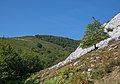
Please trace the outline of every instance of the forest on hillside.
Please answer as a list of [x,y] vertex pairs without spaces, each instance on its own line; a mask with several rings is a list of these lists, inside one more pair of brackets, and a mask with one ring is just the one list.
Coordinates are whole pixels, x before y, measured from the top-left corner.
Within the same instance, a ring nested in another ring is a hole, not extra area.
[[[31,74],[49,67],[65,59],[72,51],[71,50],[73,49],[76,47],[69,47],[72,49],[70,50],[69,49],[68,47],[62,48],[64,47],[59,45],[52,43],[54,42],[50,42],[40,39],[39,39],[33,36],[23,36],[25,37],[9,38],[0,38],[0,84],[22,84],[26,78],[30,76]],[[54,41],[58,42],[57,40]],[[69,41],[69,40],[70,39],[66,40]],[[68,44],[63,44],[66,45]]]

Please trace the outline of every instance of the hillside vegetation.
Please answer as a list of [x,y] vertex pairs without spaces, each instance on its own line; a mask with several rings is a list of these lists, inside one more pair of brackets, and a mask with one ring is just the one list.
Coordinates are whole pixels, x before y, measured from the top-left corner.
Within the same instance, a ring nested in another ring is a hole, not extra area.
[[56,44],[63,47],[64,48],[68,51],[72,52],[73,51],[77,48],[80,43],[80,41],[79,40],[75,40],[67,38],[57,36],[47,35],[35,35],[35,37],[41,40],[42,40]]
[[18,84],[23,83],[24,79],[26,79],[26,77],[30,76],[31,73],[34,73],[41,70],[51,66],[65,59],[71,52],[66,50],[70,50],[63,47],[53,43],[42,40],[39,39],[33,36],[23,36],[25,37],[9,38],[0,38],[0,84]]
[[119,53],[120,47],[120,41],[116,41],[114,42],[110,42],[108,46],[104,48],[97,50],[91,52],[85,55],[84,55],[78,59],[64,66],[59,69],[53,68],[52,70],[46,69],[37,73],[32,75],[32,76],[27,79],[25,83],[28,84],[120,84],[120,51]]
[[[78,54],[73,53],[75,54],[70,55],[70,59],[68,59],[57,64],[55,67],[49,68],[46,69],[31,75],[25,82],[25,84],[119,84],[120,82],[120,51],[119,53],[120,47],[120,40],[118,40],[119,38],[115,40],[115,37],[113,40],[110,36],[109,33],[104,31],[105,27],[97,20],[93,17],[94,21],[94,22],[87,25],[86,30],[84,34],[83,39],[81,40],[79,48],[81,48],[77,51],[78,50],[74,51]],[[98,45],[96,44],[100,42],[105,42],[100,46],[98,46]],[[119,30],[117,28],[116,32],[114,30],[115,33]],[[107,39],[107,41],[103,41],[106,39]],[[101,46],[104,45],[104,48],[102,47]],[[73,56],[76,56],[76,59],[74,59],[75,57]],[[83,51],[81,54],[82,49]],[[113,31],[108,31],[111,32]],[[78,53],[79,51],[80,53]],[[119,41],[116,41],[117,40]],[[106,46],[108,47],[105,47]]]

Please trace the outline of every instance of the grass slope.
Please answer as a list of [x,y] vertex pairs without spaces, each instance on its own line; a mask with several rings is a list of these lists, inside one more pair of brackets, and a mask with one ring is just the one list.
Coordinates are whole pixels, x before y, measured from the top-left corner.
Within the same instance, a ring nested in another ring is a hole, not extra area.
[[[41,57],[43,58],[41,59],[47,59],[48,56],[48,58],[50,57],[54,57],[52,58],[57,59],[53,61],[53,64],[55,64],[59,62],[60,61],[64,60],[70,53],[70,52],[65,50],[65,49],[58,45],[48,42],[38,39],[33,36],[26,36],[28,37],[14,38],[10,38],[0,39],[0,42],[4,41],[3,42],[3,43],[7,43],[13,46],[14,48],[19,50],[20,49],[21,49],[25,52],[29,52],[27,53],[31,52],[35,54],[40,56]],[[37,43],[40,43],[42,46],[42,48],[39,48],[37,45]]]
[[109,43],[109,46],[106,47],[95,51],[93,51],[81,57],[80,58],[80,59],[75,60],[72,62],[59,69],[55,69],[55,68],[51,70],[47,69],[41,71],[34,74],[26,80],[26,84],[32,83],[33,84],[120,84],[120,41],[117,41]]

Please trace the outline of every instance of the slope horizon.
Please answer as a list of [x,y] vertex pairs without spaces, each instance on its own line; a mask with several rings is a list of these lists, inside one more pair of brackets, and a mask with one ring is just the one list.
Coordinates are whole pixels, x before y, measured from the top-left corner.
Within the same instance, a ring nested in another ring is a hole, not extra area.
[[26,37],[33,36],[34,38],[35,35],[48,36],[58,37],[71,39],[74,40],[82,40],[80,39],[76,39],[68,37],[58,35],[54,35],[50,34],[52,35],[42,34],[29,35],[27,35],[26,33],[26,35],[14,36],[4,36],[6,35],[0,36],[0,38],[6,37],[4,38],[13,38]]

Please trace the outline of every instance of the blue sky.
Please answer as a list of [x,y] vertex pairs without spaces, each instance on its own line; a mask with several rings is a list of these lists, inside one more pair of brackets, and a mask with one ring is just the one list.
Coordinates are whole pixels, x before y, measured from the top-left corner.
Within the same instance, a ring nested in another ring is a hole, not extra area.
[[0,36],[6,35],[4,36],[9,37],[11,37],[28,35],[43,34],[60,36],[67,37],[75,39],[81,39],[85,30],[86,25],[91,22],[92,22],[92,16],[96,17],[99,21],[103,23],[109,20],[115,15],[120,12],[120,0],[0,0]]

